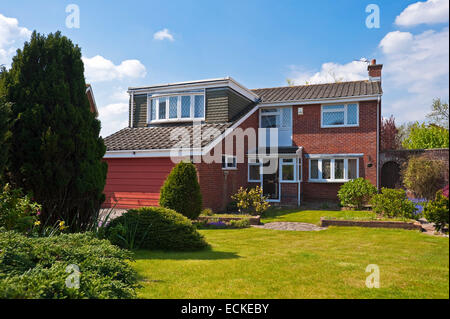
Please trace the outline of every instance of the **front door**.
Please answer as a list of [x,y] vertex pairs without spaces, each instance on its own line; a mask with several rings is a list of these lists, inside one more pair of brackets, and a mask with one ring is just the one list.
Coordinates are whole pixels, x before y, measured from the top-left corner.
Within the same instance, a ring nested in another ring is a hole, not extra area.
[[279,186],[278,169],[275,173],[265,174],[263,174],[262,182],[263,194],[265,197],[266,195],[269,200],[279,200]]

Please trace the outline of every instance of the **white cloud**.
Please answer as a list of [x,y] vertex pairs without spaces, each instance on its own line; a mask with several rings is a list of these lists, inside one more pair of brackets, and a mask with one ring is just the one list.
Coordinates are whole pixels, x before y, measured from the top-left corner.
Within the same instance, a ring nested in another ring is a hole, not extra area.
[[174,41],[174,37],[173,36],[166,27],[165,29],[158,31],[155,34],[154,32],[153,38],[156,40],[164,40],[166,39],[170,41]]
[[0,13],[0,64],[4,64],[9,66],[15,53],[18,48],[23,46],[23,42],[29,39],[31,35],[31,31],[24,27],[20,27],[17,19],[13,18],[6,17]]
[[430,30],[416,35],[406,32],[395,31],[388,33],[381,41],[379,45],[383,54],[384,67],[383,72],[383,86],[386,99],[383,108],[386,114],[393,114],[401,121],[423,121],[425,116],[429,111],[433,98],[440,97],[448,100],[449,90],[449,29],[447,27],[439,31]]
[[291,66],[291,78],[295,84],[302,85],[307,83],[311,84],[326,83],[330,83],[338,81],[354,81],[366,79],[368,78],[367,68],[367,64],[357,61],[353,61],[346,64],[342,64],[330,62],[322,64],[320,71],[304,71],[295,66]]
[[104,106],[99,107],[99,119],[102,125],[101,134],[104,137],[108,136],[118,131],[123,128],[128,126],[128,119],[129,97],[126,88],[120,87],[110,87],[105,93],[101,96],[99,96],[99,99],[102,100]]
[[126,60],[122,61],[119,65],[116,65],[111,61],[99,55],[97,55],[91,58],[83,57],[82,59],[84,63],[85,69],[85,75],[88,82],[96,82],[116,80],[116,79],[145,77],[146,73],[146,69],[144,65],[138,60]]
[[395,23],[400,26],[413,26],[421,24],[426,24],[443,23],[449,21],[449,0],[429,0],[425,2],[417,2],[408,6],[405,10],[402,11],[400,15],[396,17]]

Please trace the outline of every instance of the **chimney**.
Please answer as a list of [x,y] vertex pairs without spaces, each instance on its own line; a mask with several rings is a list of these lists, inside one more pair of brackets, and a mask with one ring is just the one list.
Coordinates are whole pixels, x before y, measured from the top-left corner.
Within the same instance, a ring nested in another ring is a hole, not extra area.
[[368,64],[368,68],[369,80],[372,81],[380,81],[381,83],[381,77],[383,64],[378,64],[376,63],[376,59],[372,59],[372,60],[369,66]]

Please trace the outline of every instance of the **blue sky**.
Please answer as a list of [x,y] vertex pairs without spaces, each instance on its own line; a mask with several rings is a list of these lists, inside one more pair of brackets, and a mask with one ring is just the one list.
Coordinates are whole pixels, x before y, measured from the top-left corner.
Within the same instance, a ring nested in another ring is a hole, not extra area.
[[[399,123],[416,120],[423,120],[434,97],[440,97],[448,101],[448,54],[448,0],[408,1],[299,1],[230,0],[226,1],[197,0],[191,1],[44,1],[40,2],[15,0],[0,4],[0,62],[8,65],[15,49],[22,46],[32,30],[47,33],[60,30],[80,46],[85,60],[87,80],[92,84],[100,113],[104,136],[122,128],[127,122],[127,87],[133,86],[231,76],[248,88],[284,86],[288,77],[298,84],[328,82],[332,73],[334,78],[349,80],[368,78],[364,63],[351,61],[364,57],[384,63],[383,82],[383,116],[393,114]],[[373,3],[380,7],[380,28],[366,28],[366,6]],[[65,10],[68,4],[77,4],[80,10],[80,28],[67,28],[65,21],[68,14]]]

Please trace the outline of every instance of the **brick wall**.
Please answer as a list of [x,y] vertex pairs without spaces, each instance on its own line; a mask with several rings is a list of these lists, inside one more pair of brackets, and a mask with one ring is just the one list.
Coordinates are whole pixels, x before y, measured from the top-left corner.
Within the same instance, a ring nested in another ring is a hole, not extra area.
[[[207,164],[203,162],[196,165],[203,199],[203,208],[210,208],[214,211],[222,211],[226,208],[227,203],[231,201],[231,195],[237,192],[240,187],[248,187],[247,176],[248,164],[247,157],[244,155],[244,162],[237,162],[237,169],[231,170],[223,170],[220,162]],[[258,112],[255,112],[239,126],[244,130],[250,127],[258,128],[259,122]],[[211,155],[222,148],[222,154],[225,154],[225,143],[221,143],[210,152]],[[248,142],[245,138],[244,145],[244,154],[247,154],[248,150]],[[236,154],[236,143],[234,143],[233,154],[228,154],[231,155]]]
[[[361,153],[365,155],[359,161],[359,176],[369,180],[376,186],[377,166],[377,101],[367,101],[359,103],[359,127],[321,128],[321,104],[309,105],[302,105],[303,109],[303,115],[297,115],[297,105],[293,109],[293,143],[297,146],[303,146],[303,171],[302,194],[304,199],[336,199],[338,190],[342,183],[314,183],[308,182],[309,176],[309,160],[305,158],[305,154],[330,154],[353,153]],[[368,164],[373,164],[369,168]]]

